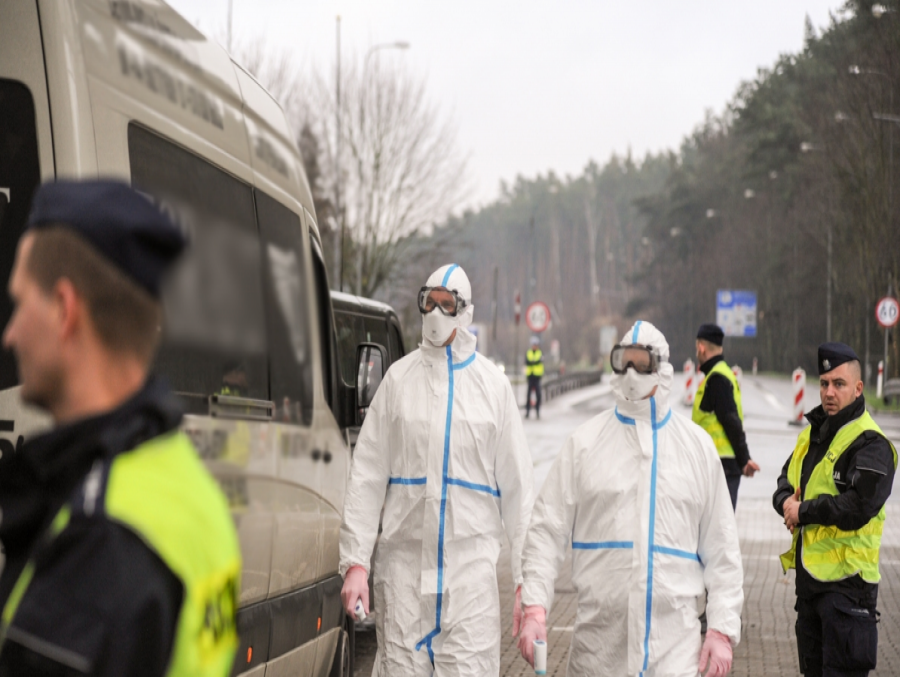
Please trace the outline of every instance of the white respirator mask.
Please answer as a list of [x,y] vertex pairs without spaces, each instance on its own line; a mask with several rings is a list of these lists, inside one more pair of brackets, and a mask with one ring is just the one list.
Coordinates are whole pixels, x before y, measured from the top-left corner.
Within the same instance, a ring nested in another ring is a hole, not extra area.
[[435,347],[440,347],[444,345],[458,326],[457,318],[445,316],[436,311],[423,316],[423,339]]
[[628,368],[626,374],[614,374],[611,378],[611,385],[615,393],[623,399],[630,401],[639,401],[647,398],[659,384],[659,373],[647,374],[639,374],[632,368]]

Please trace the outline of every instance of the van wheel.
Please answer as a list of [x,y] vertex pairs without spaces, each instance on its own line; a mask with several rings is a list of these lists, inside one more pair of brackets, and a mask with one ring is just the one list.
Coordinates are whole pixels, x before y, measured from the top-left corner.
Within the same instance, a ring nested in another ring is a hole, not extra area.
[[352,621],[348,620],[342,628],[339,636],[329,677],[353,677],[353,632]]

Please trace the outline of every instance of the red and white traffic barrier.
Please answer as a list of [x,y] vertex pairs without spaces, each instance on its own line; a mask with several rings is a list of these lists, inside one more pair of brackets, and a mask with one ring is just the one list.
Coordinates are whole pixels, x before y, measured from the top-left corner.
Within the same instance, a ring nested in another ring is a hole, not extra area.
[[883,395],[884,369],[884,362],[879,360],[878,364],[878,368],[876,384],[876,397],[880,399]]
[[806,374],[803,369],[799,368],[792,373],[793,395],[793,419],[789,422],[793,425],[803,425],[804,405],[803,401],[804,397]]
[[732,371],[738,382],[739,388],[742,384],[742,377],[743,373],[741,367],[737,365],[732,366]]
[[755,356],[752,361],[752,373],[753,377],[757,377],[758,367],[758,360]]
[[687,406],[692,406],[694,399],[697,386],[697,376],[695,370],[695,366],[692,360],[688,359],[684,364],[685,384],[685,389],[683,395],[683,404]]

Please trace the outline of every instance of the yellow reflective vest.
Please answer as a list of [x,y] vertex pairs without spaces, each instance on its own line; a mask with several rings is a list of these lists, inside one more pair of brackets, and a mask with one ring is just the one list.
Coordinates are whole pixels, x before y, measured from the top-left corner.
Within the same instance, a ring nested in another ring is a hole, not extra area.
[[539,349],[529,349],[526,353],[526,376],[533,376],[542,377],[544,374],[544,366],[542,360],[542,351]]
[[707,412],[700,409],[708,379],[714,374],[719,374],[728,379],[732,386],[735,402],[740,420],[743,422],[742,397],[737,379],[727,364],[723,360],[718,362],[706,376],[700,384],[694,399],[692,413],[692,420],[699,425],[711,436],[720,458],[735,458],[735,452],[725,432],[714,411]]
[[[237,646],[236,620],[241,564],[238,540],[227,502],[219,487],[203,466],[187,436],[178,430],[147,441],[133,450],[115,456],[110,467],[106,492],[102,498],[106,515],[133,530],[156,553],[183,584],[184,592],[167,673],[168,677],[225,677],[229,675]],[[35,573],[35,564],[32,558],[23,569],[2,611],[0,630],[0,649]],[[73,514],[72,506],[64,505],[43,538],[48,545],[67,528]]]
[[[804,569],[816,580],[827,582],[839,581],[858,574],[866,582],[874,584],[880,582],[879,557],[885,514],[884,506],[878,514],[859,530],[844,531],[835,526],[807,525],[795,529],[790,550],[780,556],[784,570],[795,568],[797,543],[801,533],[803,540],[801,556]],[[802,500],[811,500],[821,495],[839,495],[833,476],[835,463],[857,438],[867,431],[874,431],[883,436],[882,431],[866,411],[862,416],[844,425],[835,436],[822,460],[813,469],[803,495]],[[803,461],[809,448],[811,425],[800,434],[788,468],[788,480],[794,489],[800,486]],[[896,448],[891,444],[896,469],[898,458]]]

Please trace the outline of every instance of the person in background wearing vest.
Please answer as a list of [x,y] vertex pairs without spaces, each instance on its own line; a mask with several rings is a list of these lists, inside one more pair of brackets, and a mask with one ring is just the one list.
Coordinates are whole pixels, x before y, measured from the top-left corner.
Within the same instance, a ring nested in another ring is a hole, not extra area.
[[19,242],[9,288],[15,309],[3,335],[3,346],[16,354],[23,401],[48,411],[56,426],[0,459],[0,535],[6,559],[0,580],[0,677],[50,675],[227,677],[237,646],[235,617],[241,568],[239,544],[226,499],[202,464],[186,435],[178,430],[183,415],[166,386],[148,374],[160,336],[160,280],[186,244],[175,225],[136,190],[115,180],[46,183],[36,191],[27,230]]
[[531,407],[531,395],[533,391],[535,395],[535,407],[536,417],[540,420],[541,388],[541,380],[544,374],[544,367],[542,353],[540,346],[540,339],[536,336],[532,336],[530,340],[530,347],[526,352],[526,373],[527,381],[526,418],[529,418]]
[[742,474],[751,477],[761,468],[750,457],[742,422],[743,418],[740,388],[736,378],[722,356],[724,331],[716,324],[702,324],[698,330],[696,344],[698,364],[705,377],[699,386],[693,402],[692,420],[703,428],[712,438],[721,461],[733,507],[736,508],[737,496]]
[[879,574],[879,553],[885,515],[884,505],[891,492],[897,461],[897,451],[866,410],[859,359],[851,347],[833,342],[818,346],[821,404],[806,415],[809,424],[800,435],[795,448],[783,468],[772,503],[793,536],[791,549],[780,557],[784,570],[796,568],[797,620],[796,628],[800,670],[806,677],[830,676],[863,677],[876,667],[877,642],[876,611]]

